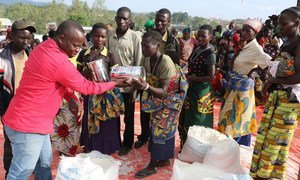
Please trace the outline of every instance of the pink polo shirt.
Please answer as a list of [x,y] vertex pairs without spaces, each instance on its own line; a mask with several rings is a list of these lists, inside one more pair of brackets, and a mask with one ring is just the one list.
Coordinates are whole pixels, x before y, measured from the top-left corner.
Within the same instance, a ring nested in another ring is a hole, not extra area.
[[17,131],[30,133],[49,134],[53,133],[53,121],[61,105],[62,100],[65,95],[67,87],[71,89],[86,95],[89,94],[99,94],[114,88],[115,84],[114,82],[100,83],[89,81],[80,74],[69,60],[67,54],[60,49],[54,40],[50,39],[36,47],[31,53],[26,63],[20,84],[15,95],[10,103],[9,107],[3,117],[3,121],[5,125]]

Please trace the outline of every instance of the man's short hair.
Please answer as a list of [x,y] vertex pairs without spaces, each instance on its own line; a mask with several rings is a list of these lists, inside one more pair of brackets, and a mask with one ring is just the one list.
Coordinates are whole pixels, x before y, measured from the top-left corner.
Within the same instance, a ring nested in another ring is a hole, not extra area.
[[212,35],[213,34],[213,30],[212,26],[211,26],[207,24],[200,26],[199,31],[200,29],[203,30],[208,30],[209,34]]
[[122,12],[128,12],[131,18],[131,11],[128,7],[124,6],[125,7],[120,7],[117,11],[117,13]]
[[170,10],[166,9],[167,8],[163,8],[159,10],[159,12],[158,10],[156,14],[168,14],[169,18],[170,21],[171,19],[171,14]]
[[65,20],[67,21],[63,21],[58,27],[56,31],[55,35],[59,35],[63,34],[67,31],[69,31],[75,29],[76,29],[83,33],[85,32],[81,25],[75,21],[73,20]]

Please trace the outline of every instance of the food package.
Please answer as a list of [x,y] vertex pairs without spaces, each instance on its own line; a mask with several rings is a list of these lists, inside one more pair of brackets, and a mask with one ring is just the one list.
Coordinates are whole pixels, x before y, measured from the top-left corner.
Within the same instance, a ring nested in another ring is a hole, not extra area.
[[87,63],[87,66],[92,70],[93,80],[97,82],[108,82],[109,80],[108,70],[107,69],[104,63],[103,59],[99,59],[99,60],[92,61]]
[[141,78],[145,79],[146,77],[146,75],[145,70],[143,66],[113,66],[111,70],[111,79],[115,79],[127,77],[138,79]]

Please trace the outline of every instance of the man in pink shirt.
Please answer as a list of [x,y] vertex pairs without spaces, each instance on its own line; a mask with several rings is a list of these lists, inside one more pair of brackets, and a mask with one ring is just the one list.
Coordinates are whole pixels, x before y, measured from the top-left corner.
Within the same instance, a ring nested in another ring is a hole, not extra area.
[[89,81],[80,74],[71,63],[68,58],[76,55],[79,51],[85,40],[84,30],[79,24],[71,20],[67,20],[60,24],[56,32],[54,39],[50,39],[35,48],[30,55],[28,60],[25,65],[23,75],[16,93],[3,117],[4,128],[11,142],[13,155],[12,163],[10,167],[7,179],[28,179],[34,170],[35,178],[45,180],[52,179],[52,175],[50,166],[52,159],[52,152],[49,134],[53,133],[53,120],[56,115],[64,97],[68,100],[72,96],[68,93],[71,89],[86,95],[89,94],[99,94],[118,86],[126,86],[126,79],[118,80],[114,82],[100,83]]

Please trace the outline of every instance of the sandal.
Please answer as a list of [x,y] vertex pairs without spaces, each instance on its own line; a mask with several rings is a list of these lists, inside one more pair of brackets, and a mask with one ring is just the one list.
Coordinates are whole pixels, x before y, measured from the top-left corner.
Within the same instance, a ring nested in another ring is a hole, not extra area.
[[138,171],[135,175],[135,178],[143,178],[151,175],[156,173],[157,172],[156,168],[152,168],[150,169],[147,167],[143,169]]

